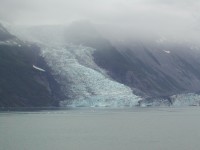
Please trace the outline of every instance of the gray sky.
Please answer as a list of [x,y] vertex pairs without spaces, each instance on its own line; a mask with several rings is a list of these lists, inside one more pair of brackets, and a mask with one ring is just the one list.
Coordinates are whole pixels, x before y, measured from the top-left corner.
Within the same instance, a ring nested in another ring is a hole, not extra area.
[[0,20],[6,21],[18,25],[33,25],[56,24],[65,24],[75,20],[89,20],[94,23],[100,24],[104,24],[111,28],[114,26],[119,29],[130,29],[147,31],[151,32],[158,31],[160,32],[165,31],[166,34],[168,31],[172,32],[176,31],[177,33],[186,32],[183,34],[199,31],[200,21],[200,0],[0,0]]
[[148,21],[154,21],[158,23],[161,21],[163,21],[167,23],[173,21],[178,22],[190,20],[191,22],[198,15],[200,8],[200,0],[0,0],[0,18],[4,20],[18,24],[59,24],[66,23],[73,20],[83,19],[87,19],[95,22],[104,23],[119,23],[123,22],[130,23],[138,21],[142,23]]

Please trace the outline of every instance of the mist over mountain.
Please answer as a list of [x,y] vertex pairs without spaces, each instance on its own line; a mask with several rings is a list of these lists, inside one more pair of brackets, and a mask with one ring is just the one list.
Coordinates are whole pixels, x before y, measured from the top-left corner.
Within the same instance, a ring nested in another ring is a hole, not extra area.
[[0,40],[3,41],[4,41],[15,38],[14,36],[7,32],[7,31],[0,23]]
[[200,113],[200,10],[200,0],[0,0],[0,134],[0,150],[42,150],[65,149],[98,150],[103,149],[107,150],[148,149],[153,150],[157,149],[172,150],[196,149],[200,145],[198,141],[200,133],[199,129],[200,123],[198,117]]
[[[62,25],[40,26],[24,28],[9,28],[12,33],[24,40],[26,39],[34,43],[40,47],[41,55],[51,69],[51,73],[60,86],[63,95],[65,95],[65,100],[59,103],[62,105],[89,106],[109,106],[114,105],[118,106],[129,105],[136,105],[140,101],[145,103],[154,102],[160,104],[170,105],[176,101],[174,95],[193,93],[198,93],[200,88],[200,70],[199,72],[200,63],[199,59],[200,53],[200,47],[196,42],[171,39],[161,35],[156,35],[151,38],[147,37],[142,39],[142,36],[119,36],[114,37],[115,33],[106,36],[106,30],[98,25],[87,21],[77,21],[67,25]],[[195,101],[195,104],[199,102]]]
[[[58,99],[62,99],[62,94],[59,93],[59,87],[57,83],[54,79],[50,72],[51,69],[48,67],[43,58],[39,55],[40,51],[39,47],[35,45],[28,42],[24,42],[20,40],[15,36],[11,35],[1,24],[0,29],[0,78],[0,107],[24,107],[58,106]],[[42,69],[38,67],[44,68]]]
[[180,42],[171,41],[171,39],[167,39],[164,37],[160,37],[154,41],[144,39],[142,42],[139,38],[138,40],[133,39],[119,40],[110,42],[107,38],[100,35],[94,28],[91,24],[87,24],[85,29],[81,22],[80,24],[69,28],[69,32],[66,33],[67,37],[67,41],[77,44],[82,44],[96,49],[93,54],[94,60],[96,64],[108,71],[108,74],[115,80],[119,82],[127,85],[133,88],[139,89],[144,92],[152,96],[165,96],[170,95],[181,92],[195,92],[199,90],[199,58],[199,45],[194,44],[185,42],[184,41]]

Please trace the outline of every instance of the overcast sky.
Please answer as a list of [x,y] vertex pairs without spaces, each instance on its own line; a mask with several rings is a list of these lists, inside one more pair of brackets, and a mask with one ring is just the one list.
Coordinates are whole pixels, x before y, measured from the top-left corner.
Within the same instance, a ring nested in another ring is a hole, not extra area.
[[151,21],[155,21],[159,23],[160,21],[169,22],[173,21],[177,22],[185,20],[191,20],[196,18],[200,11],[200,0],[0,0],[0,15],[1,19],[6,21],[11,22],[18,24],[56,24],[65,23],[71,21],[71,20],[86,19],[97,22],[104,23],[114,23],[125,22],[127,23],[139,21],[140,22]]
[[199,31],[200,21],[200,0],[0,0],[0,20],[19,25],[33,25],[56,24],[65,24],[75,20],[89,20],[94,23],[100,24],[104,24],[123,28],[124,27],[129,29],[133,28],[135,29],[152,31],[157,30],[168,32],[168,30],[171,31],[183,32]]

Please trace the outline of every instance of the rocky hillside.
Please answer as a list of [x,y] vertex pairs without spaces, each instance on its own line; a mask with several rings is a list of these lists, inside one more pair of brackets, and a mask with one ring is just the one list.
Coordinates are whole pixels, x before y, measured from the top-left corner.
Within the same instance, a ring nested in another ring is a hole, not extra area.
[[[88,106],[101,106],[113,105],[116,101],[115,105],[135,105],[140,100],[139,104],[145,102],[150,103],[163,103],[170,105],[176,101],[176,95],[186,95],[185,102],[192,97],[198,97],[200,86],[200,46],[196,43],[182,40],[178,41],[161,36],[154,36],[150,38],[138,37],[133,35],[134,38],[129,37],[125,38],[120,36],[113,38],[104,34],[92,24],[88,22],[76,22],[68,26],[41,26],[28,28],[25,34],[21,36],[21,31],[16,33],[23,38],[33,40],[42,50],[42,55],[47,63],[53,71],[53,74],[62,90],[62,94],[68,99],[62,103],[63,105],[71,103],[75,105]],[[39,71],[31,66],[32,71]],[[45,73],[40,71],[40,75]]]
[[62,94],[60,93],[59,86],[50,73],[50,70],[41,57],[39,56],[40,50],[37,46],[27,43],[21,41],[14,36],[9,33],[1,24],[0,27],[0,107],[24,107],[22,106],[30,107],[53,106],[58,105],[58,99],[62,99]]
[[66,31],[66,41],[71,42],[77,44],[85,45],[96,49],[93,54],[94,60],[97,65],[106,70],[110,77],[118,82],[125,84],[132,88],[135,93],[149,97],[164,97],[179,93],[198,92],[200,88],[200,60],[198,59],[200,56],[200,49],[198,45],[192,44],[188,42],[176,42],[172,40],[169,40],[164,37],[158,37],[154,39],[142,40],[137,39],[137,40],[131,38],[123,40],[110,40],[104,37],[97,32],[92,24],[88,23],[82,23],[72,24]]

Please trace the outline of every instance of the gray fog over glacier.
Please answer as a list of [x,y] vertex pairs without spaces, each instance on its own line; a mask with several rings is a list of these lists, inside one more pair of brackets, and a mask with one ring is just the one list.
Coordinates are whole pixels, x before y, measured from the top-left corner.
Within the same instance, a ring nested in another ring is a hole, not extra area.
[[[99,1],[95,0],[91,1],[87,0],[56,0],[0,0],[0,4],[1,39],[0,43],[2,48],[2,66],[17,68],[13,66],[21,68],[23,63],[28,66],[23,65],[23,71],[29,71],[29,75],[19,79],[14,79],[15,73],[3,70],[2,78],[6,77],[6,82],[2,82],[2,93],[14,93],[9,98],[4,94],[2,99],[0,105],[5,106],[13,105],[11,106],[39,106],[43,105],[48,106],[65,106],[69,105],[73,106],[110,107],[133,106],[137,105],[144,106],[199,105],[200,81],[200,63],[199,59],[200,55],[200,47],[199,43],[200,35],[200,17],[199,13],[200,7],[200,2],[197,0],[129,0],[125,1],[119,0],[105,0]],[[19,89],[11,86],[10,81],[14,81],[16,87],[22,87]],[[21,92],[26,89],[28,94],[25,97]],[[22,71],[15,69],[19,72],[16,76],[22,76]],[[30,52],[24,53],[28,46]],[[34,99],[45,99],[43,102]],[[38,90],[41,94],[33,94]],[[16,49],[19,49],[18,53],[14,53]],[[15,91],[12,89],[18,89],[19,91]],[[11,49],[12,53],[7,50]],[[31,85],[28,81],[32,81]],[[12,65],[7,62],[12,62]]]
[[[119,0],[100,0],[102,1],[94,0],[93,1],[87,0],[72,0],[74,1],[66,0],[28,0],[30,1],[22,0],[1,0],[0,11],[0,20],[11,23],[17,25],[38,25],[67,24],[73,21],[80,20],[88,20],[101,26],[101,27],[113,32],[119,32],[120,35],[127,34],[131,36],[134,32],[134,34],[141,34],[152,36],[152,34],[159,34],[167,36],[182,39],[183,35],[187,40],[192,39],[199,39],[199,33],[200,17],[199,13],[200,7],[200,2],[197,0],[175,0],[177,1],[169,0],[125,0],[127,1]],[[187,34],[187,39],[185,36]]]
[[0,0],[0,150],[200,150],[200,119],[200,25],[200,0],[195,0]]

